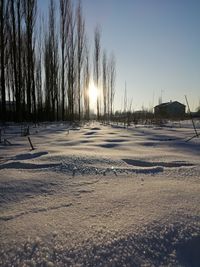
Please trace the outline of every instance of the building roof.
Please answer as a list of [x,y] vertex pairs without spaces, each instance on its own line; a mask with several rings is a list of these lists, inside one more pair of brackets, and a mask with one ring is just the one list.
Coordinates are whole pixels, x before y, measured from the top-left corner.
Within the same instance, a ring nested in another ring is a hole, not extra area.
[[184,106],[185,106],[185,105],[177,101],[169,101],[171,102],[162,103],[158,105],[157,105],[153,108],[158,107],[164,107],[169,106],[174,104],[178,104]]

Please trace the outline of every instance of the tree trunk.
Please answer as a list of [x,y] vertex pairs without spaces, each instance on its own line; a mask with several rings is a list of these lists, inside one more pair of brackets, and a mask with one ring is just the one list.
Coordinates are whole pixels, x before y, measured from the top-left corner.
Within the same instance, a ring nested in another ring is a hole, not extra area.
[[1,85],[1,92],[2,104],[1,102],[2,108],[1,106],[2,121],[6,121],[6,105],[5,82],[5,61],[4,63],[5,55],[5,42],[4,37],[5,17],[4,8],[5,10],[5,1],[3,0],[1,0],[0,4],[0,29],[1,43],[0,41],[1,49]]

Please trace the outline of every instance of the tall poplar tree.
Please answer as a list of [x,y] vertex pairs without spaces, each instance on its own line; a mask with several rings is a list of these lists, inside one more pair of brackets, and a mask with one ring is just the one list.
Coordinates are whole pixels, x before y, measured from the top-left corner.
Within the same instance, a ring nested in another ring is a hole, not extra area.
[[[99,87],[100,71],[100,57],[101,47],[100,42],[101,38],[100,29],[98,26],[95,28],[94,37],[94,78],[95,84],[99,91]],[[100,92],[97,97],[97,118],[99,121],[100,115]]]
[[85,24],[82,13],[81,1],[79,0],[79,1],[76,13],[76,17],[77,33],[77,75],[78,99],[78,115],[79,121],[81,118],[81,76],[83,65],[84,56],[85,46]]
[[6,34],[5,32],[6,24],[6,9],[7,1],[5,0],[0,0],[0,38],[1,36],[0,45],[0,55],[1,59],[0,63],[1,75],[1,112],[2,120],[5,121],[6,119],[6,96],[5,77],[5,52],[6,42],[5,38]]

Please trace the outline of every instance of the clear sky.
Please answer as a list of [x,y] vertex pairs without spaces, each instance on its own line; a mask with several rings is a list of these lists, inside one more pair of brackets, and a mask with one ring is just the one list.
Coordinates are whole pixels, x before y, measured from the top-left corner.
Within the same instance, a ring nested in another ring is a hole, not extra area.
[[[187,95],[190,104],[193,111],[200,103],[200,0],[82,0],[83,11],[86,22],[86,27],[90,42],[91,50],[93,49],[94,29],[97,24],[101,25],[102,33],[101,43],[102,49],[106,49],[108,53],[114,52],[116,57],[116,86],[115,109],[121,109],[125,86],[125,80],[127,87],[127,97],[129,101],[133,99],[133,110],[139,110],[142,106],[149,108],[158,104],[158,98],[162,95],[163,102],[175,100],[185,103],[184,95]],[[39,0],[38,6],[43,5],[49,1]],[[75,4],[78,0],[72,0]],[[55,3],[59,4],[58,0]]]

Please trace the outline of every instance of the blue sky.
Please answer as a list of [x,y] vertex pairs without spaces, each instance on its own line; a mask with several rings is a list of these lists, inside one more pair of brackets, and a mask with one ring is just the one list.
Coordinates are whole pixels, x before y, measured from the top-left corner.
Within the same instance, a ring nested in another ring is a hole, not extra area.
[[[127,92],[128,100],[133,100],[133,110],[139,110],[142,106],[149,108],[158,103],[158,98],[162,95],[163,102],[171,100],[177,100],[185,104],[184,95],[187,95],[192,110],[200,104],[200,0],[82,0],[83,11],[86,22],[86,27],[89,38],[91,49],[93,49],[94,29],[97,24],[101,25],[102,33],[101,41],[102,51],[105,47],[108,53],[114,52],[116,57],[116,84],[115,109],[121,109],[125,85],[125,80],[127,85]],[[45,6],[48,1],[39,0],[38,7]],[[78,0],[72,0],[75,4]],[[58,0],[55,3],[59,4]]]

